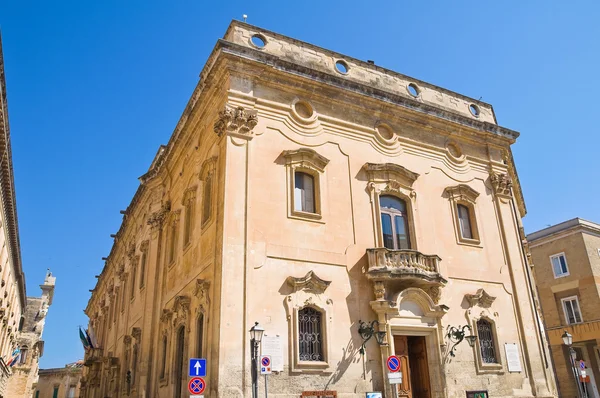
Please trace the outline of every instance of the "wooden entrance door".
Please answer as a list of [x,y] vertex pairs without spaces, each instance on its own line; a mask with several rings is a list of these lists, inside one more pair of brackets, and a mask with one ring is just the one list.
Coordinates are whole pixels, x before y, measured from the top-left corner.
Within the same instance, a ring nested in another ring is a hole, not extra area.
[[430,398],[430,384],[427,357],[425,337],[421,336],[404,336],[394,335],[395,353],[400,359],[403,379],[401,384],[396,385],[397,391],[398,398]]

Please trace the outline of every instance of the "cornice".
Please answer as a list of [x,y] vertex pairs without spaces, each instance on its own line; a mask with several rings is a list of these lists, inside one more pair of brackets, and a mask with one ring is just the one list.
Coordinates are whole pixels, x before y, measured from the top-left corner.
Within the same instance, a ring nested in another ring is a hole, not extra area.
[[26,290],[22,265],[19,234],[14,176],[12,160],[12,154],[10,138],[10,130],[8,116],[8,110],[4,63],[2,45],[2,39],[0,33],[0,151],[1,155],[0,166],[0,192],[2,203],[4,224],[7,233],[8,247],[18,285],[20,304],[24,311],[26,304]]

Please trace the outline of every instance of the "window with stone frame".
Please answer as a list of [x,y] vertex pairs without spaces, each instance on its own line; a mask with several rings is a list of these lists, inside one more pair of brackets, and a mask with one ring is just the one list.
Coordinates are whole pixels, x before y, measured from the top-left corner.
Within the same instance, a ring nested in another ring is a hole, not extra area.
[[565,320],[567,325],[582,323],[583,322],[580,309],[578,298],[577,296],[572,296],[561,299]]
[[555,278],[565,277],[570,275],[565,253],[559,253],[554,255],[550,256],[550,260]]
[[478,246],[481,244],[477,223],[475,207],[479,193],[469,186],[465,184],[459,184],[459,185],[446,188],[443,192],[450,201],[455,228],[457,243],[461,244]]
[[197,328],[197,339],[196,354],[198,358],[202,358],[203,353],[204,337],[204,314],[201,312],[198,316],[196,328]]
[[142,289],[145,285],[145,274],[147,262],[148,252],[148,246],[149,242],[148,241],[144,241],[141,245],[141,254],[140,267],[139,284],[139,288]]
[[167,348],[167,336],[165,335],[162,340],[161,354],[160,371],[160,377],[161,379],[165,379],[166,375],[166,371],[167,353],[168,355]]
[[183,234],[183,244],[185,248],[190,243],[195,221],[195,212],[196,186],[187,190],[184,194],[183,198],[182,203],[184,207]]
[[409,216],[407,210],[407,205],[405,201],[392,195],[382,195],[380,198],[380,203],[381,223],[384,247],[393,250],[406,250],[411,249],[411,241],[409,225]]
[[173,212],[173,214],[169,224],[168,235],[167,258],[167,263],[172,264],[175,262],[177,254],[178,234],[178,220],[179,212]]
[[298,336],[299,358],[300,361],[317,361],[322,362],[325,360],[323,348],[323,341],[322,320],[323,316],[322,312],[317,309],[310,306],[306,306],[298,311]]
[[123,313],[125,311],[126,303],[126,298],[127,294],[126,292],[127,280],[127,276],[125,275],[122,280],[122,286],[120,290],[121,306],[120,311]]
[[201,182],[201,227],[204,228],[211,222],[212,218],[214,203],[213,197],[215,192],[217,157],[213,156],[205,161],[202,165],[199,175]]
[[477,329],[477,333],[481,357],[483,364],[498,364],[497,350],[495,338],[494,333],[494,328],[492,322],[484,318],[480,318],[476,323]]
[[130,279],[131,277],[130,288],[130,300],[133,300],[135,297],[136,286],[135,285],[136,271],[137,271],[135,263],[133,263],[131,269],[131,274]]
[[322,187],[321,180],[324,176],[326,166],[330,161],[312,149],[306,148],[298,148],[300,149],[283,151],[281,156],[285,161],[288,174],[288,216],[291,218],[298,218],[308,220],[320,220],[322,217]]

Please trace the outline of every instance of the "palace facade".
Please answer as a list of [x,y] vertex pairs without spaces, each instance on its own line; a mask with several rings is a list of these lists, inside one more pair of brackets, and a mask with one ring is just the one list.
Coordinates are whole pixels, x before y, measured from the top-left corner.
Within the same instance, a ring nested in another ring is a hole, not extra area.
[[[187,397],[188,357],[207,358],[206,397],[251,397],[250,327],[257,322],[265,329],[259,353],[272,356],[274,374],[259,381],[261,394],[267,379],[270,393],[283,397],[315,396],[364,397],[366,392],[379,391],[386,397],[461,397],[483,391],[494,397],[556,397],[552,368],[538,314],[532,276],[527,261],[521,220],[526,210],[510,147],[520,134],[498,125],[491,105],[365,62],[234,20],[212,52],[200,76],[200,80],[167,145],[161,146],[127,209],[112,248],[85,310],[97,344],[86,352],[81,397]],[[393,387],[388,382],[386,358],[394,353],[401,359],[403,381]]]

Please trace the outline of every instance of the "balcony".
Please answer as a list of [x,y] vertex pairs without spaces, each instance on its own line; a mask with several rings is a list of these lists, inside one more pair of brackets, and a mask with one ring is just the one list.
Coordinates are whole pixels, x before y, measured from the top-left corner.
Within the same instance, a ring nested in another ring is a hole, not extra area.
[[437,255],[426,255],[414,250],[392,250],[385,248],[373,248],[367,249],[368,261],[368,269],[366,273],[368,278],[375,282],[398,282],[404,287],[432,287],[445,285],[448,281],[440,275],[439,264],[441,260]]

